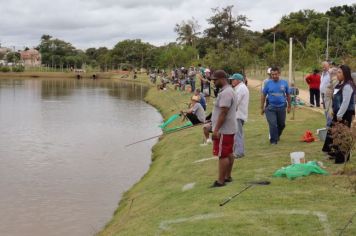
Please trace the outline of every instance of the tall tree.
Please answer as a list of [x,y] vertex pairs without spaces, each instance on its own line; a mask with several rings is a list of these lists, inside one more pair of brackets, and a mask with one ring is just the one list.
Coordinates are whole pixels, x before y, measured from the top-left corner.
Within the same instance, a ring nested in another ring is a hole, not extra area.
[[178,35],[177,41],[182,44],[195,47],[196,46],[196,42],[198,38],[198,35],[200,35],[199,28],[200,30],[200,25],[199,25],[197,20],[193,17],[193,18],[187,21],[182,21],[181,24],[176,24],[174,30]]
[[207,20],[211,27],[206,29],[204,32],[206,36],[214,40],[215,42],[215,46],[217,46],[219,41],[221,41],[226,45],[224,46],[231,45],[241,47],[245,31],[244,27],[248,27],[248,18],[243,15],[238,15],[234,16],[232,10],[234,6],[232,5],[221,9],[219,8],[212,9],[214,14]]

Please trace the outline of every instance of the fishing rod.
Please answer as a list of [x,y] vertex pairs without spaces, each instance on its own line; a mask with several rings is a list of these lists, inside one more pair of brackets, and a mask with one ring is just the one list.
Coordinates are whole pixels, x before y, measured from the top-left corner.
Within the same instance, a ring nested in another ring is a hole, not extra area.
[[186,127],[179,128],[175,130],[169,131],[159,135],[154,136],[144,139],[138,141],[125,145],[125,147],[127,147],[143,142],[156,138],[157,138],[166,134],[176,133],[177,132],[188,129],[199,126],[203,125],[205,123],[200,123],[198,124]]
[[238,196],[250,188],[256,185],[269,185],[272,183],[269,181],[251,181],[253,182],[249,182],[245,184],[250,184],[242,190],[235,194],[229,197],[219,204],[219,206],[223,206],[229,202],[234,198]]

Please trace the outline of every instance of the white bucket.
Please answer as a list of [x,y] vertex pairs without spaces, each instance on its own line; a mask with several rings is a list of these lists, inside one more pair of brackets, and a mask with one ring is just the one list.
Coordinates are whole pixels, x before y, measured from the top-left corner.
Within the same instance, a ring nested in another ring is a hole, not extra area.
[[319,137],[319,138],[321,141],[325,141],[327,133],[327,129],[325,128],[320,128],[322,129],[317,129],[317,133]]
[[292,152],[291,154],[290,152],[291,162],[293,164],[295,164],[306,163],[305,158],[305,153],[303,152]]

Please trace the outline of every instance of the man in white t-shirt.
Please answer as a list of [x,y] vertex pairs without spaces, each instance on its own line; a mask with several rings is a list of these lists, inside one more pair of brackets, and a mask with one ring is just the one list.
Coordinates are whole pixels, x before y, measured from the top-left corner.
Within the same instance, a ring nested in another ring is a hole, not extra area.
[[327,87],[329,86],[331,80],[329,71],[330,67],[329,62],[325,61],[322,64],[323,71],[322,72],[321,77],[320,90],[323,106],[324,109],[327,109],[328,104],[328,98],[326,102],[325,96],[327,91]]
[[234,153],[235,157],[236,158],[240,158],[244,157],[245,153],[244,142],[244,137],[243,126],[246,121],[247,121],[248,115],[249,93],[249,91],[247,87],[244,83],[244,78],[242,74],[237,73],[230,77],[230,79],[233,87],[237,95],[237,109],[236,113],[237,125],[237,131],[235,135]]

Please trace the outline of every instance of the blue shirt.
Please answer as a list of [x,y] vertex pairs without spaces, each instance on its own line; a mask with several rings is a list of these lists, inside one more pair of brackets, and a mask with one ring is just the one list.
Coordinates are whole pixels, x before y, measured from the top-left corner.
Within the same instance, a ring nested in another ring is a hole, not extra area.
[[263,92],[265,96],[268,96],[269,105],[276,107],[282,107],[286,106],[286,97],[289,93],[289,89],[288,82],[284,80],[279,80],[276,82],[273,80],[271,80],[267,82]]

